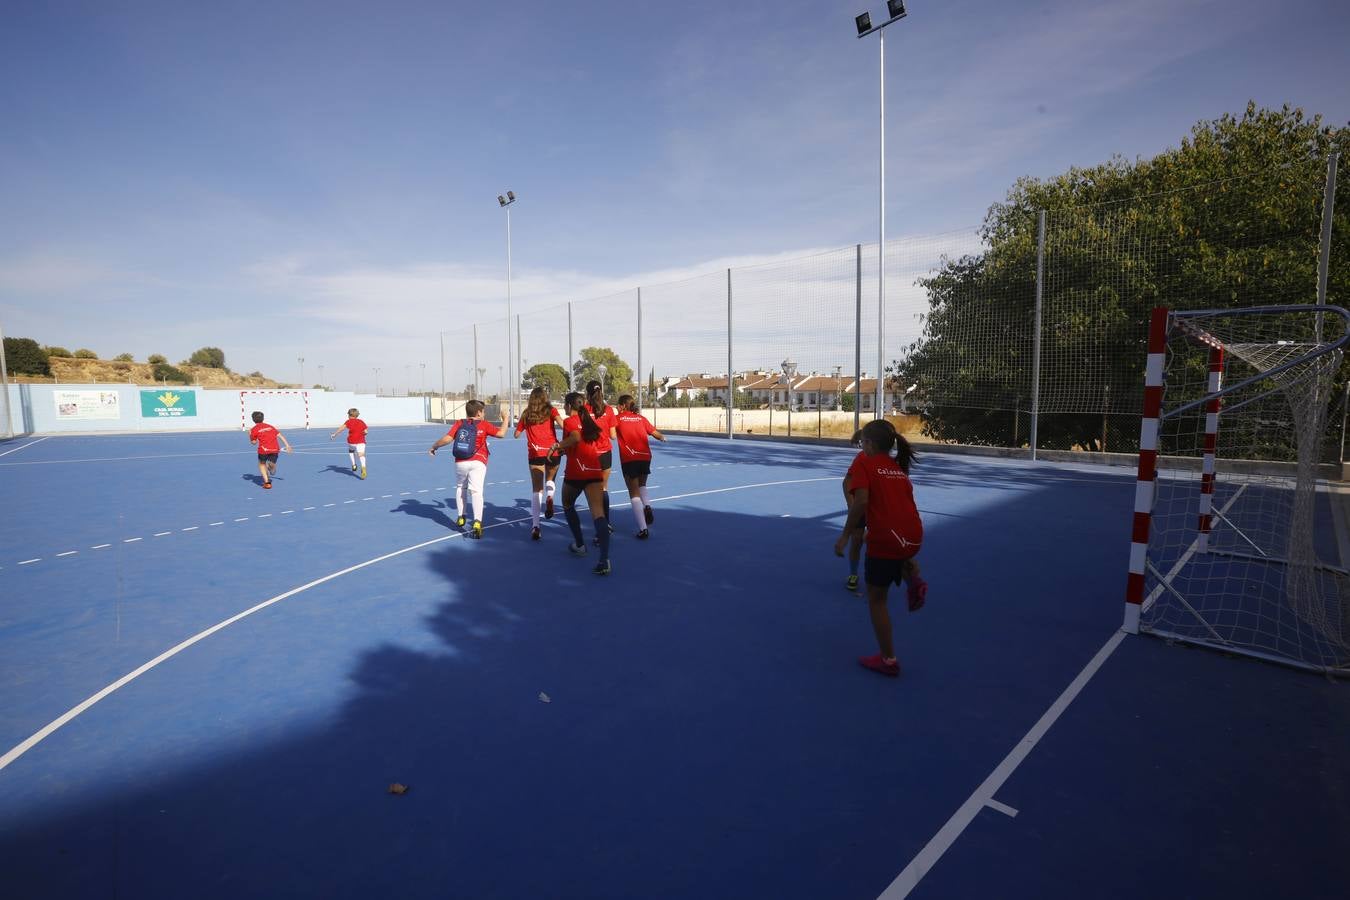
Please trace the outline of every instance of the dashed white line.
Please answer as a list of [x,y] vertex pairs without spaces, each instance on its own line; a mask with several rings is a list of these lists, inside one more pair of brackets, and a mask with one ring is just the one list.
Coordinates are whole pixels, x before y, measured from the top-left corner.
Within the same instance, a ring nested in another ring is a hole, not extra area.
[[323,505],[325,508],[330,507],[332,507],[336,505],[336,503],[327,503]]
[[198,530],[199,526],[184,527],[181,531],[185,532]]
[[125,539],[124,538],[123,543],[127,543],[138,542],[143,539],[139,537],[135,537],[137,538]]
[[355,500],[347,500],[342,502],[344,505],[349,504],[356,502]]
[[152,536],[156,537],[170,535],[172,532],[167,531],[165,532],[154,533]]
[[376,498],[372,496],[373,497],[367,497],[361,498],[363,502],[364,501],[370,501]]
[[236,522],[241,522],[248,521],[250,517],[241,517],[243,518],[237,518],[233,520]]
[[219,521],[215,522],[209,523],[208,527],[211,527],[223,525],[225,523],[222,521]]
[[111,546],[111,544],[105,543],[106,544],[95,545],[90,548],[92,550],[103,549],[107,548]]
[[260,514],[256,517],[259,518],[265,518],[270,517],[274,514],[268,513],[266,514]]
[[26,565],[40,561],[41,561],[41,558],[34,558],[18,562],[18,565]]
[[424,493],[428,492],[428,489],[421,489],[416,492],[418,493]]
[[63,557],[76,554],[79,551],[71,550],[73,551],[68,551],[56,554],[57,557]]
[[413,492],[407,491],[403,491],[405,492],[400,492],[399,496],[405,496],[410,494]]
[[281,513],[281,515],[293,514],[295,510],[286,510]]
[[391,497],[394,495],[380,495],[380,499],[386,499]]
[[302,508],[302,511],[310,511],[315,509],[317,507],[315,507],[311,506]]

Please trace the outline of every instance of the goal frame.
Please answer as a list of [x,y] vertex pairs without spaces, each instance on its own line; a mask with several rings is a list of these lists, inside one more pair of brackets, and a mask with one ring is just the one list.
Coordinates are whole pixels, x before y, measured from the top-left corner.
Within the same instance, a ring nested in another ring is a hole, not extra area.
[[246,401],[248,396],[266,396],[299,395],[302,400],[304,412],[304,421],[303,428],[308,431],[311,422],[309,396],[310,392],[306,390],[284,389],[248,389],[240,391],[241,429],[247,431],[252,427]]

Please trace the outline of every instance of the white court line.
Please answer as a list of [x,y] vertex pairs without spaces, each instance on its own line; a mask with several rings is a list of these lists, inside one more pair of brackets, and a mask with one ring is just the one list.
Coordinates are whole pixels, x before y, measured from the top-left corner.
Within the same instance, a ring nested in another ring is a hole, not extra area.
[[281,513],[281,515],[293,514],[295,510],[286,510]]
[[222,521],[219,521],[215,522],[209,523],[208,527],[211,527],[223,525],[225,523]]
[[243,518],[237,518],[233,520],[236,522],[241,522],[248,521],[250,517],[241,517]]
[[[428,492],[428,489],[420,489],[416,492],[419,493],[424,493]],[[372,499],[370,498],[365,498],[368,499]]]
[[1018,810],[991,798],[986,801],[986,806],[1010,817],[1016,817],[1018,814]]
[[26,565],[41,561],[41,558],[34,558],[18,562],[18,565]]
[[[340,577],[389,559],[452,539],[463,538],[465,534],[457,532],[400,549],[335,572],[278,595],[239,613],[183,641],[94,694],[42,728],[0,757],[0,772],[57,730],[100,701],[174,656],[230,625],[292,596]],[[662,498],[653,498],[652,502],[759,487],[836,480],[837,476],[754,484]],[[529,516],[523,516],[506,524],[529,521]],[[485,528],[504,527],[501,525],[489,525]]]
[[302,508],[302,511],[310,511],[315,509],[317,507],[315,507],[311,506]]
[[336,505],[336,503],[326,503],[322,505],[326,508],[331,507],[332,507]]
[[263,518],[272,517],[273,514],[269,513],[266,514],[260,514],[256,517],[259,518]]
[[347,500],[342,502],[344,505],[349,504],[356,502],[355,500]]
[[73,551],[68,551],[56,554],[57,557],[63,557],[76,554],[79,551],[71,550]]
[[394,495],[380,495],[380,499],[385,499],[390,498]]
[[182,532],[196,531],[200,526],[191,526],[181,529]]
[[878,900],[900,900],[908,895],[958,838],[983,807],[987,805],[1007,780],[1126,636],[1122,629],[1110,638],[1014,748],[885,890]]
[[123,543],[127,543],[138,542],[143,539],[139,537],[135,537],[137,538],[125,539],[124,538]]
[[107,548],[111,546],[111,544],[105,543],[106,544],[95,545],[90,548],[92,550],[102,549]]
[[166,536],[172,534],[169,530],[164,532],[155,533],[152,535],[153,537]]
[[39,438],[21,446],[13,448],[2,453],[0,453],[0,457],[2,457],[34,445],[43,441],[49,439],[50,435],[45,437]]

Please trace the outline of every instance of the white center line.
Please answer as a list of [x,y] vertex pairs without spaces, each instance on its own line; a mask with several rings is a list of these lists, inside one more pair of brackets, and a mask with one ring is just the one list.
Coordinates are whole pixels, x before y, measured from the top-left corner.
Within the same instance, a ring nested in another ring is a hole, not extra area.
[[376,498],[372,496],[373,497],[365,497],[361,499],[364,501],[370,501]]
[[335,503],[328,503],[324,504],[324,508],[331,507],[332,507],[336,505]]
[[391,497],[394,495],[381,495],[380,498],[382,499],[386,499]]
[[165,536],[171,534],[172,532],[167,531],[165,532],[154,533],[153,536],[157,537],[160,536]]
[[180,530],[184,532],[193,531],[197,530],[200,526],[192,526],[184,528]]
[[418,493],[424,493],[428,492],[428,489],[421,489],[416,492]]
[[306,507],[302,508],[302,511],[308,511],[313,510],[316,508],[312,506],[308,506],[310,507]]
[[400,492],[399,496],[403,496],[408,495],[413,492],[406,491],[404,492]]
[[347,500],[342,502],[344,505],[349,504],[356,502],[355,500]]
[[57,557],[62,557],[76,554],[79,551],[71,550],[73,551],[68,551],[56,554]]
[[225,523],[222,521],[219,521],[215,522],[209,523],[208,527],[211,527],[223,525]]
[[34,559],[25,560],[18,563],[18,565],[26,565],[40,561],[41,561],[41,558],[32,558]]
[[286,510],[281,513],[281,515],[293,514],[294,510]]
[[274,514],[268,513],[266,514],[260,514],[256,517],[263,518],[270,517]]
[[241,522],[248,521],[250,517],[241,517],[243,518],[237,518],[233,520],[236,522]]
[[105,544],[95,545],[89,549],[102,549],[107,548],[112,545],[106,543]]
[[137,542],[143,539],[139,537],[128,539],[123,540],[123,543],[128,543]]

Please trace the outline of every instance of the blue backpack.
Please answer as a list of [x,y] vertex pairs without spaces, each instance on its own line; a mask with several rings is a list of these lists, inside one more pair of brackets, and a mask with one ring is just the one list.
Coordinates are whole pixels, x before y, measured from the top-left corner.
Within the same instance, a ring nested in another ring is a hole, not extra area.
[[478,429],[476,420],[462,419],[459,424],[454,436],[452,444],[452,455],[457,460],[470,460],[477,451],[477,441]]

